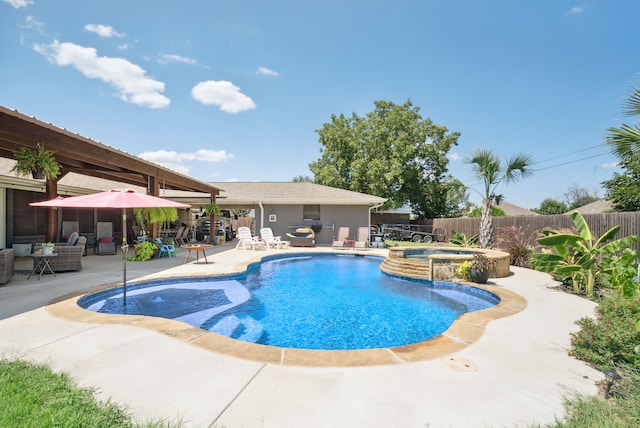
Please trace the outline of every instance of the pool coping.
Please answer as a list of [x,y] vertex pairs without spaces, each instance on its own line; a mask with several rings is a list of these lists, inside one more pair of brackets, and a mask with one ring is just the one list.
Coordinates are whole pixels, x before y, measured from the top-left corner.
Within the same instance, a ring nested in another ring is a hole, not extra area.
[[[47,312],[57,317],[72,321],[97,324],[115,324],[148,329],[209,351],[248,360],[277,365],[321,367],[347,367],[388,365],[430,360],[441,358],[459,351],[478,341],[491,321],[516,314],[527,307],[527,300],[518,294],[497,285],[462,282],[460,284],[485,290],[497,296],[501,301],[495,306],[482,310],[466,313],[457,318],[445,332],[431,339],[418,343],[396,347],[355,350],[315,350],[283,348],[240,341],[198,328],[179,321],[148,316],[103,314],[87,310],[79,306],[77,301],[87,294],[63,297],[45,307]],[[262,262],[264,258],[272,255],[263,254],[235,265],[232,270],[223,275],[243,273],[253,264]],[[364,251],[342,252],[342,254],[368,255]],[[102,291],[117,286],[112,284],[101,287]],[[180,277],[201,277],[206,275],[180,275]],[[179,275],[167,275],[160,278],[168,279]],[[305,254],[305,250],[291,254]]]

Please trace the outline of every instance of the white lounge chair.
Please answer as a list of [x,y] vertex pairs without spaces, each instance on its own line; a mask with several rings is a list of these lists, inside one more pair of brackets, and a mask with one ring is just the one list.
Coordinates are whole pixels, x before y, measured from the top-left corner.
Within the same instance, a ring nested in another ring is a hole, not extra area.
[[271,228],[260,228],[261,239],[265,242],[267,250],[272,247],[279,249],[284,248],[288,246],[288,241],[282,241],[280,236],[274,236]]
[[237,236],[238,242],[236,248],[248,249],[249,245],[253,251],[258,247],[263,246],[263,243],[259,241],[257,237],[252,236],[251,231],[248,227],[239,227],[237,232]]
[[370,248],[370,236],[369,238],[370,228],[368,227],[359,227],[358,229],[357,238],[355,242],[355,248],[366,249]]
[[346,240],[348,239],[349,231],[350,231],[349,227],[340,227],[338,231],[338,235],[336,239],[334,240],[332,244],[332,248],[337,248],[341,249],[346,248]]

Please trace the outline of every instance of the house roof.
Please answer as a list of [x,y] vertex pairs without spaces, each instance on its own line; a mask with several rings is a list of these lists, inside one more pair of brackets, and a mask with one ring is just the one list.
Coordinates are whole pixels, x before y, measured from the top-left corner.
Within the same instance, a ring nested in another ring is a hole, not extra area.
[[574,212],[578,212],[582,214],[598,214],[607,212],[611,210],[614,205],[609,201],[602,199],[603,200],[598,200],[577,208],[573,210],[567,212],[564,214],[571,214]]
[[[215,198],[218,204],[224,206],[252,206],[259,203],[280,205],[287,204],[311,204],[334,205],[361,205],[374,206],[384,203],[387,199],[366,194],[312,183],[300,182],[212,182],[211,185],[220,189],[220,194]],[[191,193],[171,191],[167,191],[167,197],[174,199],[181,199],[186,198],[192,200],[199,195]]]
[[511,204],[507,202],[501,202],[498,206],[504,211],[507,216],[535,216],[539,214],[524,208]]

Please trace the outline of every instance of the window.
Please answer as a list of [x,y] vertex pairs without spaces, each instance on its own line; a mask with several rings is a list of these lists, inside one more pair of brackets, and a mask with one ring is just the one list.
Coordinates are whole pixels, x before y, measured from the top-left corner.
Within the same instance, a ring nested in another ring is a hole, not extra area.
[[305,221],[308,220],[320,220],[320,205],[304,205],[303,208],[303,218]]

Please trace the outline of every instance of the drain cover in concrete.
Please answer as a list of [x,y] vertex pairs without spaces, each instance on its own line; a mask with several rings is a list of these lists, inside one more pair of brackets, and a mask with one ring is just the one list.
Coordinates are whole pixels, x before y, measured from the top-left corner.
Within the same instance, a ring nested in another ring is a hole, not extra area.
[[443,357],[443,362],[450,367],[460,371],[476,371],[477,369],[476,364],[469,360],[461,357],[455,356],[449,356],[444,358]]

